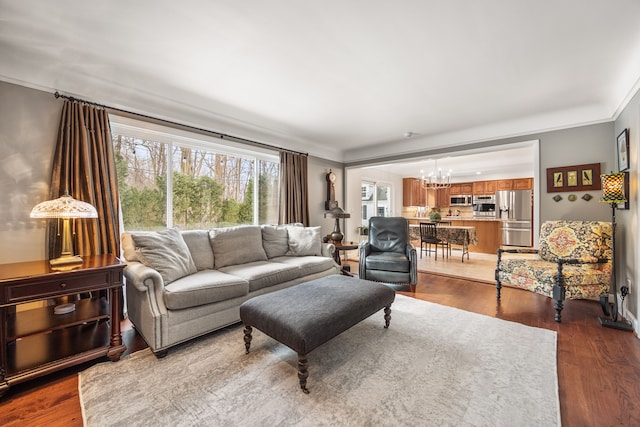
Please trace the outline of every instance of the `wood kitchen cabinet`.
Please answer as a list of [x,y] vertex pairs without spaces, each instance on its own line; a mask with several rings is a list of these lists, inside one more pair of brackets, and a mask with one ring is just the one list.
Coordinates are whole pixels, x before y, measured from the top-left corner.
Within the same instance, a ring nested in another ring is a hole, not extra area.
[[497,190],[522,190],[533,189],[533,178],[521,178],[517,179],[497,180]]
[[455,184],[452,184],[450,188],[449,189],[449,195],[472,195],[473,193],[473,183],[459,183]]
[[514,188],[514,180],[512,179],[506,179],[502,180],[498,180],[497,183],[497,189],[498,191],[505,190],[513,190]]
[[403,207],[418,206],[427,206],[427,191],[422,187],[422,183],[420,179],[414,178],[403,178]]
[[441,208],[445,208],[449,207],[450,203],[450,188],[444,188],[436,191],[437,194],[436,199],[436,206]]
[[452,220],[452,225],[459,226],[475,226],[478,243],[477,245],[469,245],[469,251],[473,252],[489,254],[496,254],[501,244],[500,224],[500,220],[476,220],[469,219],[465,220]]
[[[47,260],[5,264],[0,265],[0,396],[4,395],[11,385],[15,384],[94,359],[105,356],[117,361],[126,349],[122,342],[120,329],[122,286],[122,272],[126,265],[112,255],[83,256],[83,264],[66,271],[54,271]],[[54,314],[54,306],[46,304],[47,300],[64,297],[75,300],[75,310],[65,314]]]
[[[496,187],[495,183],[487,185],[492,181],[475,181],[477,182],[473,182],[472,193],[474,196],[481,195],[485,195],[495,193],[495,189]],[[490,189],[493,188],[493,190]]]
[[461,193],[459,194],[466,195],[472,195],[473,193],[473,183],[461,183]]
[[521,178],[519,179],[514,179],[513,182],[514,190],[526,190],[533,189],[533,178]]

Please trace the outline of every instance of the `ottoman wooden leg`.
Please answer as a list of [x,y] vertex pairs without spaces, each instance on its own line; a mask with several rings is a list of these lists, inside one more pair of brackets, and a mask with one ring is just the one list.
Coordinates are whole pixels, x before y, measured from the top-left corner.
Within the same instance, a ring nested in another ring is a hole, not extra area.
[[310,393],[306,386],[308,375],[308,361],[306,355],[298,354],[298,375],[300,386],[303,392],[307,394]]
[[388,328],[390,324],[391,316],[391,309],[390,307],[391,305],[384,307],[384,313],[385,313],[384,317],[385,321],[385,328]]
[[252,327],[248,325],[245,325],[244,330],[244,340],[246,352],[247,355],[249,352],[250,346],[252,338]]

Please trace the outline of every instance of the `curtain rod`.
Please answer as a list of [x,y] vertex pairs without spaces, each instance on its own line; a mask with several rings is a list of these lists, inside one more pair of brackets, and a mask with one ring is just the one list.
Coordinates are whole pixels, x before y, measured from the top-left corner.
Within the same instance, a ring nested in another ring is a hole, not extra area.
[[180,123],[164,119],[160,119],[155,117],[118,108],[114,107],[61,94],[57,90],[54,94],[56,99],[60,98],[68,100],[72,102],[77,102],[110,110],[124,113],[169,124],[171,125],[183,127],[205,133],[212,134],[221,139],[225,139],[233,140],[238,142],[270,149],[292,153],[299,155],[308,156],[308,153],[305,153],[277,147],[264,143],[244,138],[234,136],[206,129]]

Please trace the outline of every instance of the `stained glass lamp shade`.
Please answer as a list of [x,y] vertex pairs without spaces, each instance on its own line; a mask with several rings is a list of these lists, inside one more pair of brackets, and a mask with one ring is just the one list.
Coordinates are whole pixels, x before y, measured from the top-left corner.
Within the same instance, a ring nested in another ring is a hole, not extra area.
[[62,250],[60,258],[49,260],[52,266],[69,264],[82,263],[82,258],[74,255],[70,222],[71,219],[87,218],[97,218],[98,216],[95,207],[88,203],[76,200],[69,195],[67,191],[65,194],[57,199],[45,201],[40,203],[33,208],[30,215],[31,218],[48,219],[62,219],[63,223],[62,242]]
[[624,192],[624,183],[625,175],[623,171],[618,173],[611,173],[607,175],[605,174],[601,175],[601,179],[603,192],[603,198],[599,201],[606,203],[613,203],[615,204],[627,202]]

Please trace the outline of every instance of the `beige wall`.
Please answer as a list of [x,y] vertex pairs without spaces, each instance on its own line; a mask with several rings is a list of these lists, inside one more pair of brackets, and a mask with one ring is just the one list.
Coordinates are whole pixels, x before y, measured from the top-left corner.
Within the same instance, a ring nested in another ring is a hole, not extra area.
[[633,318],[635,330],[639,332],[638,318],[640,306],[640,268],[640,253],[638,249],[640,242],[640,237],[638,231],[640,227],[639,209],[640,205],[640,189],[638,183],[640,164],[637,159],[640,145],[640,90],[635,95],[622,112],[615,123],[615,128],[611,136],[611,149],[616,156],[614,139],[625,128],[629,129],[630,190],[629,199],[630,210],[620,210],[616,212],[617,231],[616,235],[617,243],[618,274],[617,275],[618,289],[629,280],[631,281],[629,296],[625,299],[625,317]]
[[54,98],[52,94],[7,83],[0,81],[0,185],[2,195],[0,199],[0,263],[6,263],[41,259],[45,257],[45,234],[44,221],[31,219],[29,215],[31,210],[36,204],[49,198],[49,186],[51,170],[51,161],[55,144],[62,103]]

